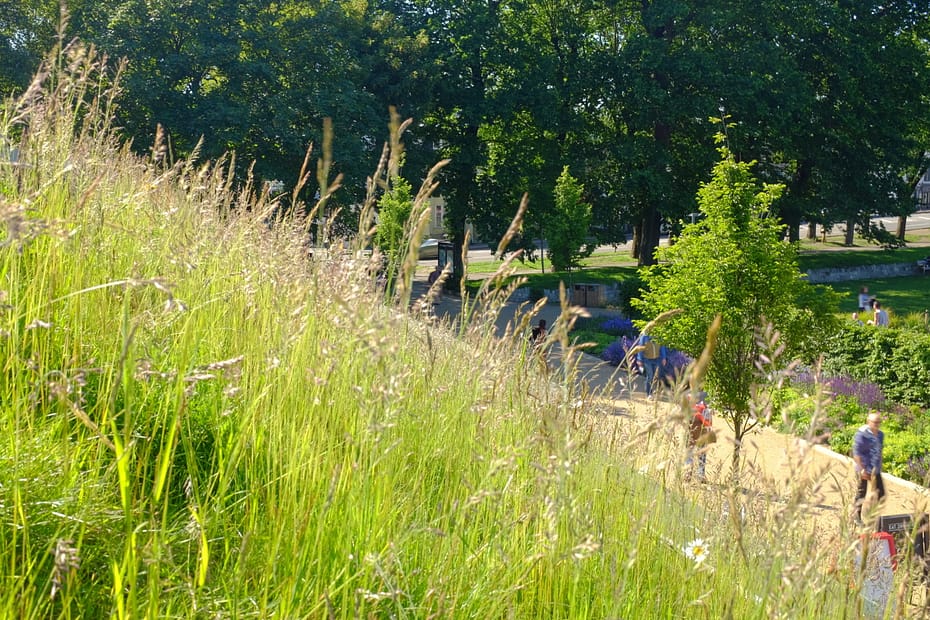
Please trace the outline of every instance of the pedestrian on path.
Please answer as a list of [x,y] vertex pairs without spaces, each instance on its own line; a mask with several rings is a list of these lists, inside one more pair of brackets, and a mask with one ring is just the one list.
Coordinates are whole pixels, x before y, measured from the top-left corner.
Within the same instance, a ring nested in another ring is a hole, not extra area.
[[547,321],[544,319],[539,319],[537,325],[531,330],[530,341],[533,347],[538,349],[543,343],[548,333],[547,326]]
[[862,524],[862,511],[864,502],[872,489],[878,494],[874,501],[879,501],[886,495],[881,475],[882,458],[884,434],[880,429],[882,418],[878,412],[873,412],[868,415],[866,424],[859,428],[853,439],[853,457],[858,484],[855,498],[854,507],[857,523]]
[[717,440],[712,429],[712,411],[706,402],[706,392],[700,391],[696,397],[692,409],[692,417],[690,422],[685,465],[684,481],[689,481],[694,477],[697,481],[702,483],[706,481],[706,471],[707,451],[710,444]]
[[645,383],[645,388],[647,399],[652,399],[654,387],[660,366],[665,364],[664,349],[648,333],[642,333],[636,341],[637,352],[636,357],[637,361],[644,375]]

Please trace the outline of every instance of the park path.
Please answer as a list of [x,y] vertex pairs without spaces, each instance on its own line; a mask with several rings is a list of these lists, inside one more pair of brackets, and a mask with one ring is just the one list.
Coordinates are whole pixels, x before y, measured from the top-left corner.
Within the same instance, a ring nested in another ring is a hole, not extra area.
[[[742,453],[743,459],[741,483],[746,489],[764,493],[779,488],[789,493],[789,483],[808,482],[801,487],[816,490],[816,495],[807,499],[810,503],[809,514],[823,525],[837,530],[842,521],[852,523],[851,505],[855,494],[856,481],[851,458],[792,435],[778,432],[771,427],[759,426],[744,438]],[[679,413],[679,405],[661,396],[657,401],[646,401],[641,378],[634,378],[631,386],[628,377],[617,377],[616,368],[591,355],[581,354],[577,367],[578,380],[590,393],[608,404],[608,419],[645,426],[654,420]],[[930,491],[923,487],[888,474],[883,474],[887,497],[875,510],[874,515],[892,515],[930,512]],[[734,440],[733,432],[719,414],[715,415],[713,426],[718,440],[708,448],[708,481],[725,483],[731,468]]]
[[[760,427],[744,438],[743,455],[743,470],[752,474],[740,478],[747,487],[757,486],[759,491],[777,489],[780,481],[809,480],[818,491],[810,505],[810,515],[835,528],[843,521],[849,522],[856,483],[851,458],[836,453],[824,446],[810,444],[794,436],[778,432],[769,427]],[[667,400],[645,401],[641,378],[620,377],[616,368],[591,355],[581,353],[577,362],[576,379],[580,393],[586,393],[607,404],[603,424],[633,421],[644,426],[660,416],[675,414],[677,405]],[[883,474],[887,496],[876,514],[890,515],[930,512],[930,491],[905,480]],[[708,449],[708,476],[711,482],[723,482],[729,470],[734,442],[732,432],[719,414],[714,419],[714,430],[719,440]],[[457,296],[442,294],[436,301],[432,309],[436,316],[454,320],[462,304]],[[505,305],[497,320],[497,330],[503,334],[521,305],[511,302]],[[551,327],[559,317],[560,309],[557,304],[547,304],[536,317],[545,318]],[[550,365],[558,366],[562,360],[557,345],[549,354]],[[415,281],[413,295],[414,300],[424,293],[427,287],[424,281]],[[608,312],[602,309],[588,309],[593,314]]]

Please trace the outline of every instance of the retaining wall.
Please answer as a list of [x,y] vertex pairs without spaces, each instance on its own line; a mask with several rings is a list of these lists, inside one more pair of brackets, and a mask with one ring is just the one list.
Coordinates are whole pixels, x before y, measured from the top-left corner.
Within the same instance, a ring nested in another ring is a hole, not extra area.
[[915,262],[891,264],[856,266],[837,268],[809,269],[807,273],[807,280],[812,283],[822,283],[872,279],[877,278],[900,277],[915,275],[922,273]]

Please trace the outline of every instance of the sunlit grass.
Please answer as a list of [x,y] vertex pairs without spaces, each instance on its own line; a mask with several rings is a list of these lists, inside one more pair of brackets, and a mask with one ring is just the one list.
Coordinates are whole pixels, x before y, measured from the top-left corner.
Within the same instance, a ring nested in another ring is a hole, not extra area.
[[857,295],[862,286],[868,286],[870,294],[876,297],[881,303],[883,308],[896,315],[905,315],[911,313],[922,313],[930,311],[930,276],[918,276],[886,278],[878,278],[829,283],[827,285],[839,292],[848,294],[841,302],[841,310],[845,315],[858,310]]
[[[857,534],[838,522],[829,545],[809,527],[809,508],[818,498],[805,479],[770,479],[748,467],[736,478],[722,466],[712,473],[715,484],[696,491],[680,481],[687,412],[670,403],[639,417],[635,400],[579,390],[567,344],[574,311],[566,305],[546,347],[553,365],[526,349],[524,333],[532,317],[518,317],[507,338],[496,336],[494,290],[464,301],[463,313],[475,318],[452,330],[382,292],[373,277],[378,258],[309,257],[304,220],[268,217],[282,206],[247,188],[233,188],[230,166],[134,157],[119,146],[103,121],[75,113],[73,97],[96,94],[97,60],[75,47],[66,60],[76,73],[57,75],[41,105],[8,106],[0,134],[20,140],[23,167],[0,166],[5,231],[0,256],[4,369],[0,418],[0,555],[6,567],[0,605],[8,617],[470,618],[853,617],[857,606],[850,546]],[[700,563],[687,553],[697,538],[707,546]]]

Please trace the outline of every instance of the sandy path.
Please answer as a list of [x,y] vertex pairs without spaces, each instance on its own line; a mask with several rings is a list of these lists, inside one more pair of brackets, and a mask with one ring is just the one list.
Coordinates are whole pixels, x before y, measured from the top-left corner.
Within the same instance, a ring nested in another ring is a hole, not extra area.
[[[856,484],[852,460],[823,446],[815,446],[793,436],[763,427],[751,432],[744,440],[741,485],[744,491],[758,493],[760,497],[769,497],[773,502],[786,501],[793,489],[804,488],[809,494],[803,499],[808,506],[807,513],[818,522],[818,528],[826,535],[839,532],[843,525],[852,526],[852,507]],[[892,515],[930,512],[930,491],[913,483],[885,474],[886,499],[874,510],[874,515]],[[634,392],[634,396],[607,400],[615,413],[611,417],[622,423],[632,422],[642,427],[655,420],[667,419],[678,412],[677,405],[667,401],[651,402],[645,400],[640,392]],[[719,440],[708,448],[707,474],[709,484],[728,484],[734,444],[733,433],[719,414],[714,417],[714,430]]]

